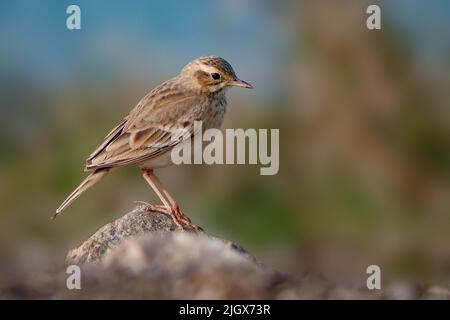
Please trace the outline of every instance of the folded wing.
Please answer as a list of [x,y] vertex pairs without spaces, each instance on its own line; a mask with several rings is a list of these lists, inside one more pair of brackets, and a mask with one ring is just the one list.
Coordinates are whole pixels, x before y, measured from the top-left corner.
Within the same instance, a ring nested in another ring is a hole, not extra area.
[[194,120],[192,116],[199,112],[198,108],[201,104],[198,97],[174,93],[168,93],[164,95],[146,96],[130,113],[127,117],[108,134],[87,160],[85,168],[88,171],[109,167],[113,167],[143,162],[171,150],[175,146],[183,141],[192,137],[194,133]]

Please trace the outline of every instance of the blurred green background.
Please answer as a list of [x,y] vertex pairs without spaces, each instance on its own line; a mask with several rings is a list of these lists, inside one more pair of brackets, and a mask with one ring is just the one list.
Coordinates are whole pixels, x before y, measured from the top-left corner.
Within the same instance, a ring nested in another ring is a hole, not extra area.
[[[114,173],[80,198],[55,222],[49,219],[62,200],[86,176],[82,169],[85,159],[104,136],[151,88],[176,74],[189,61],[203,55],[220,55],[232,64],[239,77],[253,84],[255,91],[230,90],[225,128],[280,128],[280,172],[274,176],[259,176],[259,166],[181,166],[160,170],[159,175],[195,223],[220,236],[235,240],[270,264],[287,264],[295,270],[313,270],[337,279],[365,274],[366,265],[379,264],[388,279],[415,279],[422,282],[449,280],[450,273],[450,2],[446,1],[236,1],[65,1],[0,1],[0,271],[14,265],[28,267],[35,263],[62,260],[64,251],[78,244],[101,226],[133,208],[135,200],[158,202],[136,168],[125,168]],[[365,28],[367,4],[379,4],[382,9],[382,31],[370,31]],[[82,30],[69,32],[65,26],[67,5],[79,4],[82,12]]]

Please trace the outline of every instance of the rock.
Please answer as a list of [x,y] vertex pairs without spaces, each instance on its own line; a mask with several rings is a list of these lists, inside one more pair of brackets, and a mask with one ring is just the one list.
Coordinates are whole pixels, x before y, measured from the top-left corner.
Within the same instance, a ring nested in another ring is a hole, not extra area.
[[82,290],[56,290],[52,298],[74,298],[89,299],[93,298],[124,299],[128,298],[145,299],[280,299],[345,297],[359,294],[354,290],[333,291],[331,285],[315,279],[301,281],[293,276],[285,275],[264,266],[242,248],[231,241],[215,237],[203,231],[197,233],[193,230],[180,232],[169,216],[154,211],[151,206],[139,206],[120,218],[102,227],[79,247],[71,250],[66,257],[66,263],[81,265]]
[[206,235],[183,232],[175,232],[167,233],[159,232],[127,240],[116,248],[105,254],[101,261],[93,264],[86,264],[82,269],[82,290],[78,292],[63,291],[64,295],[58,298],[122,298],[153,299],[219,299],[244,298],[268,298],[272,296],[274,285],[277,281],[277,274],[264,268],[257,264],[247,255],[240,252],[219,239],[210,237]]
[[146,205],[136,207],[133,211],[126,214],[122,217],[102,227],[93,235],[80,246],[69,251],[66,257],[66,264],[82,264],[88,262],[93,262],[100,261],[105,254],[118,246],[124,241],[130,238],[140,236],[150,232],[163,231],[169,232],[177,229],[171,218],[167,215],[162,213],[151,211]]
[[82,275],[83,291],[61,291],[57,298],[182,298],[186,299],[263,298],[273,297],[276,287],[283,277],[278,273],[264,267],[242,248],[230,241],[218,238],[203,232],[179,232],[170,217],[165,214],[152,211],[149,206],[139,206],[122,217],[102,227],[79,247],[69,251],[65,263],[82,265]]
[[[136,208],[122,217],[106,225],[101,228],[80,246],[69,251],[66,257],[66,264],[83,264],[89,262],[99,262],[109,253],[120,246],[124,242],[131,239],[136,239],[145,235],[157,235],[155,240],[178,230],[171,217],[166,214],[152,210],[151,206],[141,205]],[[208,242],[213,239],[220,240],[224,245],[249,258],[256,262],[256,260],[252,257],[241,247],[231,241],[217,238],[204,232],[201,232],[197,235],[202,235],[205,237],[202,241]],[[193,238],[197,234],[193,230],[189,230],[192,232],[182,232],[190,234]],[[195,249],[196,245],[195,243],[192,249]]]

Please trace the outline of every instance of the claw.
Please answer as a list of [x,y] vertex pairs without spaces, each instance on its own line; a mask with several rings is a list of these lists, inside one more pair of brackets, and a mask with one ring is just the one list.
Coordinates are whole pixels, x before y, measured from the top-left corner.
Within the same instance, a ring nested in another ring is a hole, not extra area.
[[178,230],[183,231],[191,231],[193,230],[197,232],[204,230],[202,228],[192,223],[191,219],[185,214],[181,210],[178,205],[174,207],[169,209],[163,205],[155,205],[148,203],[144,201],[135,201],[135,203],[141,204],[146,206],[146,210],[152,212],[156,212],[166,214],[170,216],[176,225]]
[[178,218],[182,221],[184,225],[188,227],[188,228],[197,232],[199,231],[203,231],[204,230],[200,227],[192,223],[191,219],[185,214],[180,210],[179,206],[176,206],[174,209]]

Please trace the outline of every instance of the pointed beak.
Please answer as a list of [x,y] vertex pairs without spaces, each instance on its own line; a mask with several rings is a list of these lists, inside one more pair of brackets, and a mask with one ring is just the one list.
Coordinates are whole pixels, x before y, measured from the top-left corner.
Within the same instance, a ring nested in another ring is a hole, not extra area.
[[249,89],[253,89],[253,86],[247,82],[239,79],[237,79],[233,81],[232,80],[231,85],[245,88]]

